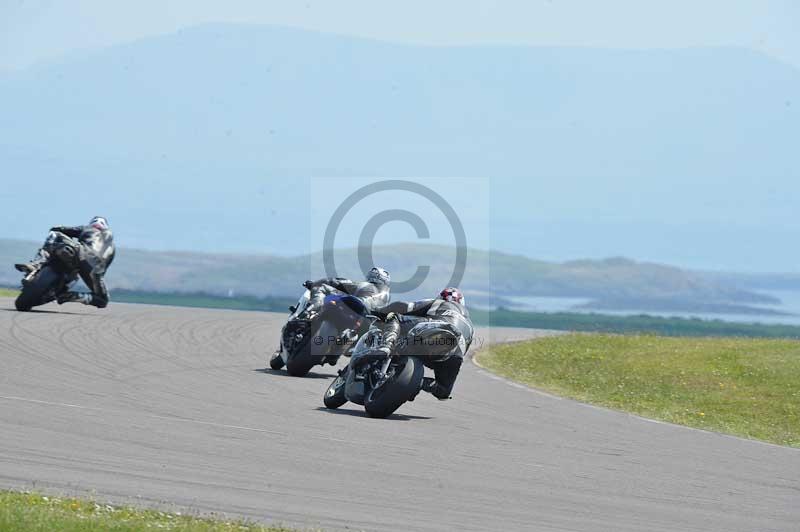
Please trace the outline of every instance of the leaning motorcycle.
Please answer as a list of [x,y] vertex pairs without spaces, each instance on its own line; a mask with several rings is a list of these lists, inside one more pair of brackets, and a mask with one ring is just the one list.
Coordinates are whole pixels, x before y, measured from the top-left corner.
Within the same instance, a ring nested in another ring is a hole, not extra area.
[[290,308],[292,313],[282,330],[280,350],[271,357],[269,362],[271,369],[278,370],[285,366],[287,373],[293,376],[304,376],[316,365],[330,364],[335,365],[339,357],[351,350],[357,339],[364,323],[367,310],[361,299],[347,294],[336,293],[327,295],[320,308],[314,308],[311,304],[311,291],[306,290],[296,305]]
[[15,301],[15,306],[18,311],[28,311],[37,306],[43,305],[57,299],[58,295],[68,289],[69,285],[77,279],[79,267],[80,245],[77,241],[66,235],[54,231],[49,234],[45,244],[47,260],[39,264],[35,270],[26,274],[22,281],[21,291]]
[[[386,418],[406,402],[414,400],[421,388],[424,372],[422,357],[445,357],[459,340],[452,330],[433,327],[428,323],[422,323],[412,329],[393,351],[388,356],[374,357],[374,347],[381,344],[382,323],[376,320],[370,330],[360,338],[353,349],[350,363],[329,386],[323,398],[324,405],[331,410],[337,408],[349,401],[363,406],[368,416],[376,418]],[[414,338],[411,343],[406,338]]]

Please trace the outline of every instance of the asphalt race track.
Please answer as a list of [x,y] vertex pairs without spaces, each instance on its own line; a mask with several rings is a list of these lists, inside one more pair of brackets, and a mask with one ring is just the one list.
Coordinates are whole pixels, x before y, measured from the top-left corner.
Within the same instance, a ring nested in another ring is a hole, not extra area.
[[[303,379],[265,370],[267,351],[275,346],[284,315],[274,314],[114,304],[104,311],[73,305],[43,307],[40,312],[16,313],[11,299],[0,299],[0,487],[51,491],[68,495],[92,493],[102,500],[224,514],[305,528],[385,530],[696,531],[800,531],[800,451],[663,424],[552,397],[504,381],[466,363],[452,401],[439,402],[424,393],[386,421],[367,418],[360,407],[346,404],[339,412],[322,409],[322,394],[334,372],[330,365]],[[480,330],[481,339],[499,341],[537,336],[543,331]]]

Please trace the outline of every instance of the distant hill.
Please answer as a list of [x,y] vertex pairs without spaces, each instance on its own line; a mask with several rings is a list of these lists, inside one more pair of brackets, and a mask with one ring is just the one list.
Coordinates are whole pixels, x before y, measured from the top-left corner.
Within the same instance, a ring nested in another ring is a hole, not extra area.
[[[472,301],[486,305],[506,305],[510,296],[542,296],[587,298],[596,301],[599,307],[624,305],[626,301],[634,303],[641,309],[693,310],[718,305],[728,311],[751,304],[777,302],[774,298],[716,280],[707,274],[699,274],[664,265],[636,262],[622,257],[597,261],[545,262],[524,257],[470,249],[462,287]],[[295,257],[147,251],[121,248],[107,278],[110,288],[156,292],[205,293],[215,295],[294,297],[300,292],[302,280],[324,276],[321,253]],[[418,290],[399,298],[427,297],[441,289],[450,279],[456,249],[441,246],[404,244],[390,247],[377,247],[373,250],[376,262],[390,270],[396,281],[409,278],[419,264],[430,265],[432,274]],[[20,277],[11,267],[12,263],[28,259],[36,248],[37,243],[17,240],[0,240],[0,273],[0,285],[16,286]],[[340,275],[360,277],[356,249],[336,251],[336,264]]]
[[732,287],[737,287],[744,290],[772,290],[800,292],[800,274],[794,273],[743,273],[699,272],[700,278],[716,282],[720,282]]

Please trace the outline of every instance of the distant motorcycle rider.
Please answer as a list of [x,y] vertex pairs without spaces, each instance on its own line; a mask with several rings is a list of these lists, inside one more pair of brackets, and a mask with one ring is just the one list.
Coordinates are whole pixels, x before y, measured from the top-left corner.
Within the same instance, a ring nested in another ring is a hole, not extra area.
[[[303,286],[311,292],[310,299],[307,305],[306,309],[318,309],[322,307],[326,296],[338,291],[359,298],[366,307],[369,313],[388,304],[390,297],[391,276],[387,270],[374,266],[368,273],[364,282],[353,281],[345,278],[324,278],[314,281],[310,280],[304,281]],[[270,357],[270,365],[280,357],[283,347],[283,342]],[[297,309],[292,307],[293,312]]]
[[115,249],[112,232],[105,217],[95,216],[85,226],[57,226],[50,229],[51,233],[32,261],[28,263],[14,264],[17,270],[29,275],[43,266],[53,253],[61,260],[76,264],[79,275],[91,292],[87,293],[65,291],[57,295],[57,303],[62,304],[68,302],[78,302],[104,309],[109,301],[109,295],[104,281],[104,277],[115,256]]
[[383,268],[373,267],[367,274],[365,281],[358,282],[343,278],[325,278],[314,281],[308,280],[302,285],[312,292],[309,307],[318,308],[324,301],[325,296],[335,291],[340,291],[358,298],[363,302],[369,312],[385,306],[389,303],[391,278],[389,272]]
[[[456,288],[449,287],[442,290],[437,298],[410,302],[395,301],[375,313],[386,316],[381,345],[377,346],[368,356],[389,356],[394,349],[414,348],[414,354],[420,358],[425,366],[433,370],[435,378],[424,377],[421,389],[442,400],[449,399],[463,361],[472,342],[474,334],[474,327],[470,319],[463,294]],[[455,339],[452,345],[445,345],[443,352],[440,347],[437,353],[426,356],[426,346],[422,335],[441,330],[452,334]],[[421,346],[415,349],[415,345]]]

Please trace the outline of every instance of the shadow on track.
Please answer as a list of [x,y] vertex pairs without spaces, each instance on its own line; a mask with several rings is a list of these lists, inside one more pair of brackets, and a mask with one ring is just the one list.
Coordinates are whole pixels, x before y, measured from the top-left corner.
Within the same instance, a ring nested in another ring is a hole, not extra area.
[[[330,409],[323,407],[318,407],[314,410],[325,412],[330,414],[343,415],[372,419],[366,413],[363,409]],[[429,420],[434,418],[424,416],[420,416],[400,414],[395,413],[384,419],[401,421],[418,420]]]
[[80,313],[65,311],[48,310],[34,309],[22,312],[17,310],[13,308],[2,308],[1,310],[11,312],[16,312],[22,314],[28,313],[30,314],[34,313],[51,314],[67,315],[82,316],[91,316],[95,314],[84,313]]
[[313,371],[302,377],[294,377],[290,375],[284,370],[274,370],[270,368],[257,368],[252,371],[273,375],[292,378],[305,379],[327,379],[332,378],[336,376],[336,374],[325,374],[313,372]]

